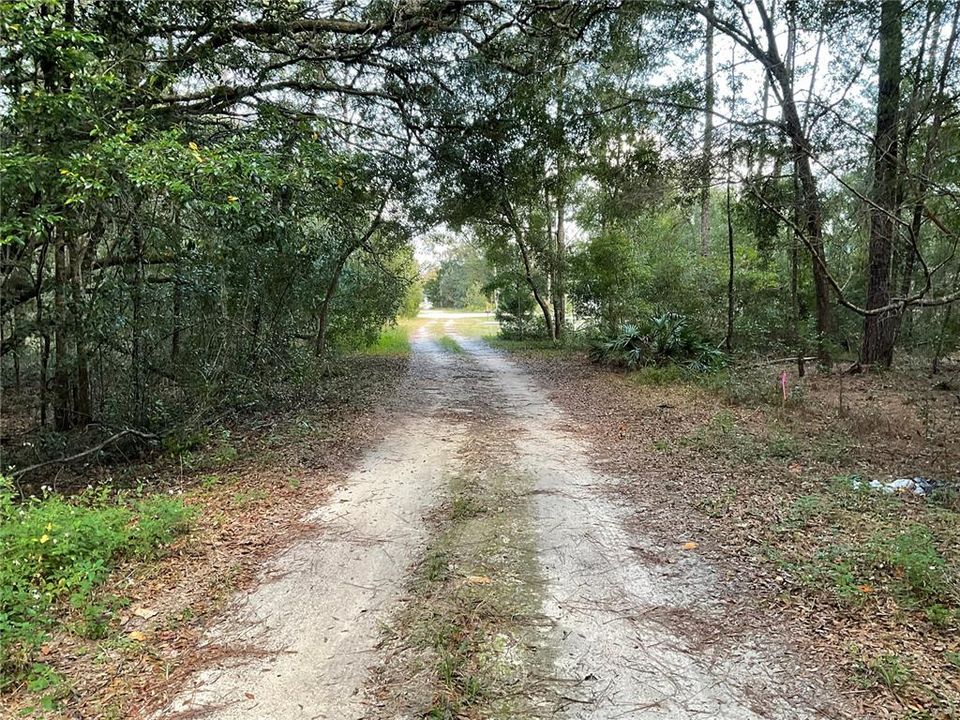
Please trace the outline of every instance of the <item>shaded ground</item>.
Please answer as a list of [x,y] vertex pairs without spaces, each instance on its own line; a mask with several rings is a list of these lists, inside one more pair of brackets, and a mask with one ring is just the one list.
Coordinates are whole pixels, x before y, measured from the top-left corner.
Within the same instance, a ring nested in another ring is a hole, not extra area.
[[[391,338],[385,355],[363,360],[375,381],[361,382],[350,408],[332,403],[328,415],[267,418],[263,427],[226,436],[182,473],[163,465],[141,470],[204,509],[199,527],[162,563],[125,568],[103,592],[126,598],[105,641],[88,641],[64,632],[45,649],[45,659],[73,684],[59,717],[366,718],[776,718],[949,717],[958,692],[955,577],[959,531],[951,489],[958,465],[956,393],[914,377],[845,378],[841,405],[836,378],[809,378],[778,401],[768,368],[717,379],[709,389],[650,374],[625,375],[598,368],[571,352],[501,353],[475,337],[490,328],[488,317],[434,313]],[[881,478],[907,473],[943,479],[939,495],[928,500],[852,490],[852,475]],[[391,348],[410,346],[410,363],[391,360]]]
[[[641,553],[670,572],[677,560],[659,549],[687,541],[699,544],[694,552],[709,559],[721,581],[714,589],[736,620],[708,636],[707,641],[724,643],[734,634],[753,634],[757,628],[776,627],[806,648],[807,663],[842,668],[846,695],[858,704],[861,717],[955,718],[960,702],[957,571],[960,566],[957,490],[960,473],[960,397],[955,373],[930,379],[918,373],[891,373],[879,376],[815,375],[799,381],[791,371],[787,402],[775,382],[783,368],[770,366],[736,370],[699,386],[656,371],[629,375],[596,367],[577,354],[539,352],[514,357],[549,389],[550,397],[568,412],[570,430],[590,438],[594,468],[623,478],[615,491],[632,505],[631,526]],[[887,480],[903,476],[932,478],[939,484],[931,498],[853,489],[854,481]],[[652,548],[641,539],[657,538],[661,548]]]
[[[372,358],[353,358],[349,371],[326,377],[323,386],[303,395],[311,403],[258,414],[240,424],[220,425],[203,444],[178,454],[150,457],[138,462],[104,464],[102,457],[84,467],[55,468],[42,482],[68,488],[112,479],[117,486],[139,485],[179,495],[201,511],[190,534],[178,540],[164,559],[155,563],[131,563],[118,569],[96,597],[109,610],[103,637],[89,638],[73,632],[81,619],[70,607],[61,608],[61,628],[43,647],[40,660],[63,680],[55,686],[29,693],[22,683],[0,697],[0,717],[18,717],[22,708],[33,706],[37,715],[49,718],[135,718],[162,701],[197,668],[208,666],[237,649],[199,642],[207,626],[217,620],[231,596],[253,586],[263,563],[300,538],[317,532],[303,510],[321,505],[363,451],[385,434],[392,414],[394,387],[406,371],[407,360],[388,357]],[[58,711],[42,710],[42,695],[57,697]]]
[[[393,430],[362,462],[329,504],[313,513],[319,533],[297,543],[266,567],[255,590],[237,598],[222,622],[207,633],[204,643],[254,645],[258,656],[225,659],[189,680],[183,695],[160,716],[175,717],[182,711],[214,717],[531,717],[612,718],[645,715],[668,718],[839,717],[846,713],[825,672],[806,673],[788,645],[767,632],[731,633],[735,618],[722,599],[715,570],[677,543],[666,544],[627,528],[632,509],[615,494],[621,482],[591,470],[586,450],[574,433],[564,432],[565,415],[524,372],[483,343],[457,333],[458,318],[433,318],[414,335],[411,371]],[[669,569],[649,558],[665,553],[675,564]],[[358,551],[349,542],[359,534],[365,540]],[[372,672],[362,693],[366,665]]]

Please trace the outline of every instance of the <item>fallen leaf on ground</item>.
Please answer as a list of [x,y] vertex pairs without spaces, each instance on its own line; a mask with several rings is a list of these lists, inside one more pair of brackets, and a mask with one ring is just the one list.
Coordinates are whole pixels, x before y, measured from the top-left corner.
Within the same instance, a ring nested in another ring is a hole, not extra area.
[[133,614],[145,620],[148,620],[157,615],[158,611],[154,609],[141,607],[133,610]]
[[128,634],[128,638],[133,641],[142,642],[146,640],[146,636],[143,632],[139,631],[133,631]]
[[492,579],[490,577],[481,575],[474,576],[468,576],[466,580],[468,584],[472,584],[483,585],[492,583]]
[[694,550],[698,548],[699,544],[693,541],[685,542],[681,547],[681,549],[686,550]]

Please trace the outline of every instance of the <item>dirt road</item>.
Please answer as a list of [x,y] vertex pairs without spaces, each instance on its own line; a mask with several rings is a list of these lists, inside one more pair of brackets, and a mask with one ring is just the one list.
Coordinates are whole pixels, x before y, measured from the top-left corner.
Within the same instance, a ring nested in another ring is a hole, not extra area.
[[[459,333],[460,317],[436,316],[425,321],[412,338],[413,360],[394,429],[363,461],[326,505],[310,512],[318,527],[316,536],[295,545],[264,570],[261,583],[238,599],[208,639],[247,650],[235,659],[199,673],[161,717],[200,713],[209,718],[345,718],[418,717],[430,711],[438,696],[426,650],[412,666],[407,657],[416,642],[411,624],[396,619],[419,602],[416,569],[442,540],[449,573],[448,586],[494,592],[498,582],[535,611],[525,614],[530,632],[516,630],[518,612],[511,612],[512,631],[488,631],[489,646],[476,652],[497,655],[499,663],[480,663],[479,667],[510,667],[509,673],[490,671],[471,717],[516,717],[720,719],[843,717],[843,710],[814,679],[796,671],[800,663],[772,637],[738,637],[721,601],[714,572],[691,551],[661,545],[624,528],[632,513],[612,491],[621,480],[599,476],[591,469],[586,448],[534,380],[480,340]],[[489,516],[472,512],[474,530],[439,535],[431,514],[450,504],[451,487],[459,487],[452,504],[485,501],[493,483],[500,487]],[[497,546],[471,563],[487,529]],[[509,676],[511,688],[498,696],[497,682]],[[454,341],[442,347],[435,339],[443,334]]]

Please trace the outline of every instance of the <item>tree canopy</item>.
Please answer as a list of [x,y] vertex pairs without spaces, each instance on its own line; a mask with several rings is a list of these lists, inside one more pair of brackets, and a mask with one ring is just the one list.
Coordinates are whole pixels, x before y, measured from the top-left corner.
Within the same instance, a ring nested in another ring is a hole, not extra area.
[[310,363],[368,342],[404,308],[419,280],[413,244],[436,226],[451,228],[471,249],[454,251],[426,285],[433,303],[477,306],[494,300],[503,323],[561,342],[570,332],[618,333],[622,325],[675,311],[731,352],[774,352],[889,366],[896,351],[925,356],[935,364],[958,345],[958,126],[957,1],[867,4],[714,0],[679,2],[418,2],[9,0],[3,3],[0,73],[2,328],[4,373],[36,379],[38,421],[62,430],[96,421],[162,425],[202,398],[244,397],[268,378],[291,377]]

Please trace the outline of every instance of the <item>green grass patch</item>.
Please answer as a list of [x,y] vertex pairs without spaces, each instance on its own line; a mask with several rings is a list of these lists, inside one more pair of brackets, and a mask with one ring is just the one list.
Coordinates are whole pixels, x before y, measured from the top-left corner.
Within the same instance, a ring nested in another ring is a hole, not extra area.
[[878,683],[894,691],[901,690],[909,683],[912,677],[911,671],[900,657],[891,653],[884,653],[865,663],[864,684],[868,685]]
[[231,503],[236,507],[240,508],[260,502],[266,499],[270,495],[265,489],[259,488],[254,488],[242,491],[234,494],[231,498]]
[[437,340],[438,344],[446,351],[456,354],[463,354],[464,350],[455,339],[448,335],[442,335]]
[[493,473],[465,473],[451,479],[452,500],[412,584],[412,599],[388,630],[393,640],[417,653],[400,654],[405,665],[393,670],[405,679],[418,675],[429,680],[432,703],[420,716],[431,718],[479,717],[490,718],[529,717],[529,694],[523,689],[545,670],[533,668],[536,639],[531,628],[541,603],[534,591],[541,583],[527,500],[523,494],[529,484],[524,478]]
[[111,600],[98,597],[97,590],[118,563],[128,558],[155,559],[176,536],[189,528],[195,513],[178,498],[164,495],[114,495],[108,490],[87,493],[69,500],[53,493],[20,502],[8,481],[0,485],[0,687],[29,675],[38,649],[54,626],[67,618],[74,618],[68,625],[76,632],[99,638],[106,633],[106,619],[111,613]]
[[411,349],[409,337],[410,323],[406,321],[400,321],[395,325],[383,327],[376,342],[364,349],[364,353],[375,355],[408,355]]
[[661,387],[689,383],[691,379],[691,372],[677,365],[670,364],[662,366],[645,366],[630,372],[628,377],[630,382],[636,385]]
[[494,319],[492,315],[481,317],[472,317],[460,318],[455,320],[457,332],[466,337],[481,338],[485,339],[499,334],[499,323]]
[[493,348],[507,352],[525,354],[552,354],[570,352],[576,348],[543,338],[525,339],[507,339],[491,336],[483,339]]
[[955,566],[943,552],[956,544],[956,522],[953,514],[935,507],[923,507],[916,520],[904,521],[902,499],[868,489],[853,490],[850,477],[838,477],[829,487],[829,493],[798,497],[788,509],[779,531],[815,537],[815,543],[792,546],[788,538],[779,544],[783,563],[810,590],[829,592],[841,604],[855,607],[863,604],[880,592],[891,596],[902,610],[915,612],[938,628],[952,627],[956,617],[958,598],[958,579]]

